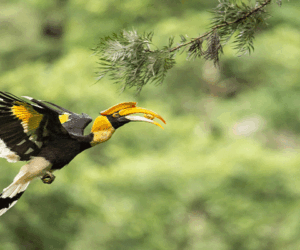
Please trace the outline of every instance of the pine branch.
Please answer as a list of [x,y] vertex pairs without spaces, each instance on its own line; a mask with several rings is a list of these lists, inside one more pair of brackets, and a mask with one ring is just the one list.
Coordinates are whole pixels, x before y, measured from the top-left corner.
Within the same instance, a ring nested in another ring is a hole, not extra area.
[[[193,39],[189,42],[182,44],[179,45],[171,49],[170,48],[170,52],[173,52],[181,48],[190,44],[192,44],[197,41],[201,40],[217,30],[222,28],[226,26],[228,26],[239,23],[240,22],[247,19],[247,18],[260,10],[266,6],[266,5],[271,3],[271,0],[266,0],[265,2],[258,7],[247,13],[238,19],[234,21],[231,22],[223,21],[224,23],[216,25],[208,32],[198,37]],[[223,1],[223,3],[228,3],[227,1]],[[278,1],[280,4],[281,5],[281,1]]]
[[128,32],[124,31],[118,34],[115,34],[111,37],[106,37],[101,39],[97,47],[94,49],[100,60],[99,63],[100,64],[98,76],[99,80],[107,74],[118,83],[123,83],[122,90],[124,90],[128,87],[136,87],[138,92],[141,91],[142,87],[149,82],[162,83],[167,71],[172,68],[175,63],[174,57],[175,55],[168,52],[173,43],[174,39],[170,38],[168,46],[160,50],[150,50],[150,46],[152,43],[153,32],[147,33],[149,34],[138,35],[136,31],[130,31]]
[[[99,63],[100,65],[98,74],[100,79],[108,74],[117,83],[122,83],[122,90],[127,88],[136,87],[138,93],[148,83],[162,83],[168,70],[172,68],[175,64],[175,57],[177,52],[182,52],[186,50],[188,59],[202,58],[213,61],[216,67],[219,63],[220,56],[223,52],[223,48],[233,36],[234,49],[241,55],[254,51],[254,35],[257,27],[264,24],[269,15],[265,10],[266,6],[272,2],[272,0],[256,1],[254,6],[243,3],[239,5],[233,3],[228,0],[219,0],[217,7],[211,11],[213,15],[210,30],[196,38],[189,41],[183,36],[181,36],[181,43],[173,48],[174,38],[169,38],[169,44],[161,49],[153,49],[152,38],[154,32],[146,33],[140,35],[135,31],[124,31],[118,34],[113,34],[112,37],[107,37],[100,39],[100,42],[95,49],[95,53],[99,56]],[[276,3],[281,7],[282,0],[277,0]]]

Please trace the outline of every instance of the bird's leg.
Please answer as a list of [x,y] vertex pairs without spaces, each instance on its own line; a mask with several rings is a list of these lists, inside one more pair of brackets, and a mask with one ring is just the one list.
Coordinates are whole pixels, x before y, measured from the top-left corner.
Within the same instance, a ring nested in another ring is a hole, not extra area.
[[48,184],[50,184],[54,181],[55,177],[51,172],[47,171],[46,170],[46,174],[42,177],[41,176],[41,181],[42,179],[43,183]]

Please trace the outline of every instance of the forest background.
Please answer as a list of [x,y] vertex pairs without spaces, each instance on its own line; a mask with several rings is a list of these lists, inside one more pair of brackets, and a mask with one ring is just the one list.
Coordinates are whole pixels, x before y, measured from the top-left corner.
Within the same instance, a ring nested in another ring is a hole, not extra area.
[[[123,101],[137,101],[140,106],[156,111],[166,119],[165,131],[145,123],[137,123],[124,126],[108,142],[80,154],[67,166],[56,174],[57,178],[53,184],[45,185],[40,181],[33,182],[15,207],[0,218],[0,249],[45,249],[158,250],[187,250],[212,249],[216,250],[261,249],[300,249],[300,158],[299,154],[300,108],[299,96],[300,92],[300,1],[284,1],[282,7],[272,4],[267,7],[271,14],[268,24],[257,31],[254,45],[256,50],[249,56],[238,57],[230,44],[224,48],[219,68],[201,59],[187,62],[185,54],[177,55],[177,64],[169,72],[163,84],[158,86],[147,85],[138,96],[133,88],[120,94],[120,87],[108,78],[96,82],[97,60],[92,51],[100,38],[122,30],[154,31],[154,43],[159,47],[166,45],[170,36],[175,36],[175,43],[180,41],[180,35],[195,37],[209,29],[211,15],[208,11],[215,7],[218,2],[210,0],[187,0],[183,1],[139,0],[58,0],[52,1],[30,0],[2,0],[0,4],[0,89],[20,96],[27,96],[50,101],[78,113],[84,112],[95,118],[100,111]],[[1,189],[9,185],[23,163],[11,164],[2,159],[0,174]]]

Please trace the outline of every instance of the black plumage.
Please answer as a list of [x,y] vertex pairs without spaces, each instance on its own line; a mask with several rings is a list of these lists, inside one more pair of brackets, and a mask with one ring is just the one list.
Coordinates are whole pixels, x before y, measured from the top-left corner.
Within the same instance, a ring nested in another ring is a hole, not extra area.
[[[24,161],[30,161],[23,166],[11,185],[4,189],[0,196],[0,216],[13,206],[25,191],[31,180],[38,177],[42,179],[44,183],[52,183],[55,177],[52,172],[65,166],[77,155],[83,151],[91,147],[110,139],[116,129],[131,121],[145,121],[160,126],[160,125],[152,120],[156,117],[165,122],[162,117],[151,111],[136,107],[136,102],[127,102],[118,104],[104,111],[96,118],[90,133],[84,136],[84,130],[92,120],[90,116],[83,113],[80,115],[59,106],[50,102],[36,100],[30,97],[26,97],[29,101],[17,97],[9,93],[0,91],[0,157],[6,158],[9,162]],[[152,119],[147,119],[143,117],[134,117],[129,114],[142,113],[151,115]]]

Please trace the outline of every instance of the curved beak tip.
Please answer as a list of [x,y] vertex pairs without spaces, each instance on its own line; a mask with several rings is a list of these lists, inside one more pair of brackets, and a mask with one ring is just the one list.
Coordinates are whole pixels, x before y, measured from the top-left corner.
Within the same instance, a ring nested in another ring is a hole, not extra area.
[[162,127],[160,128],[164,129],[164,127],[160,125],[157,126]]

